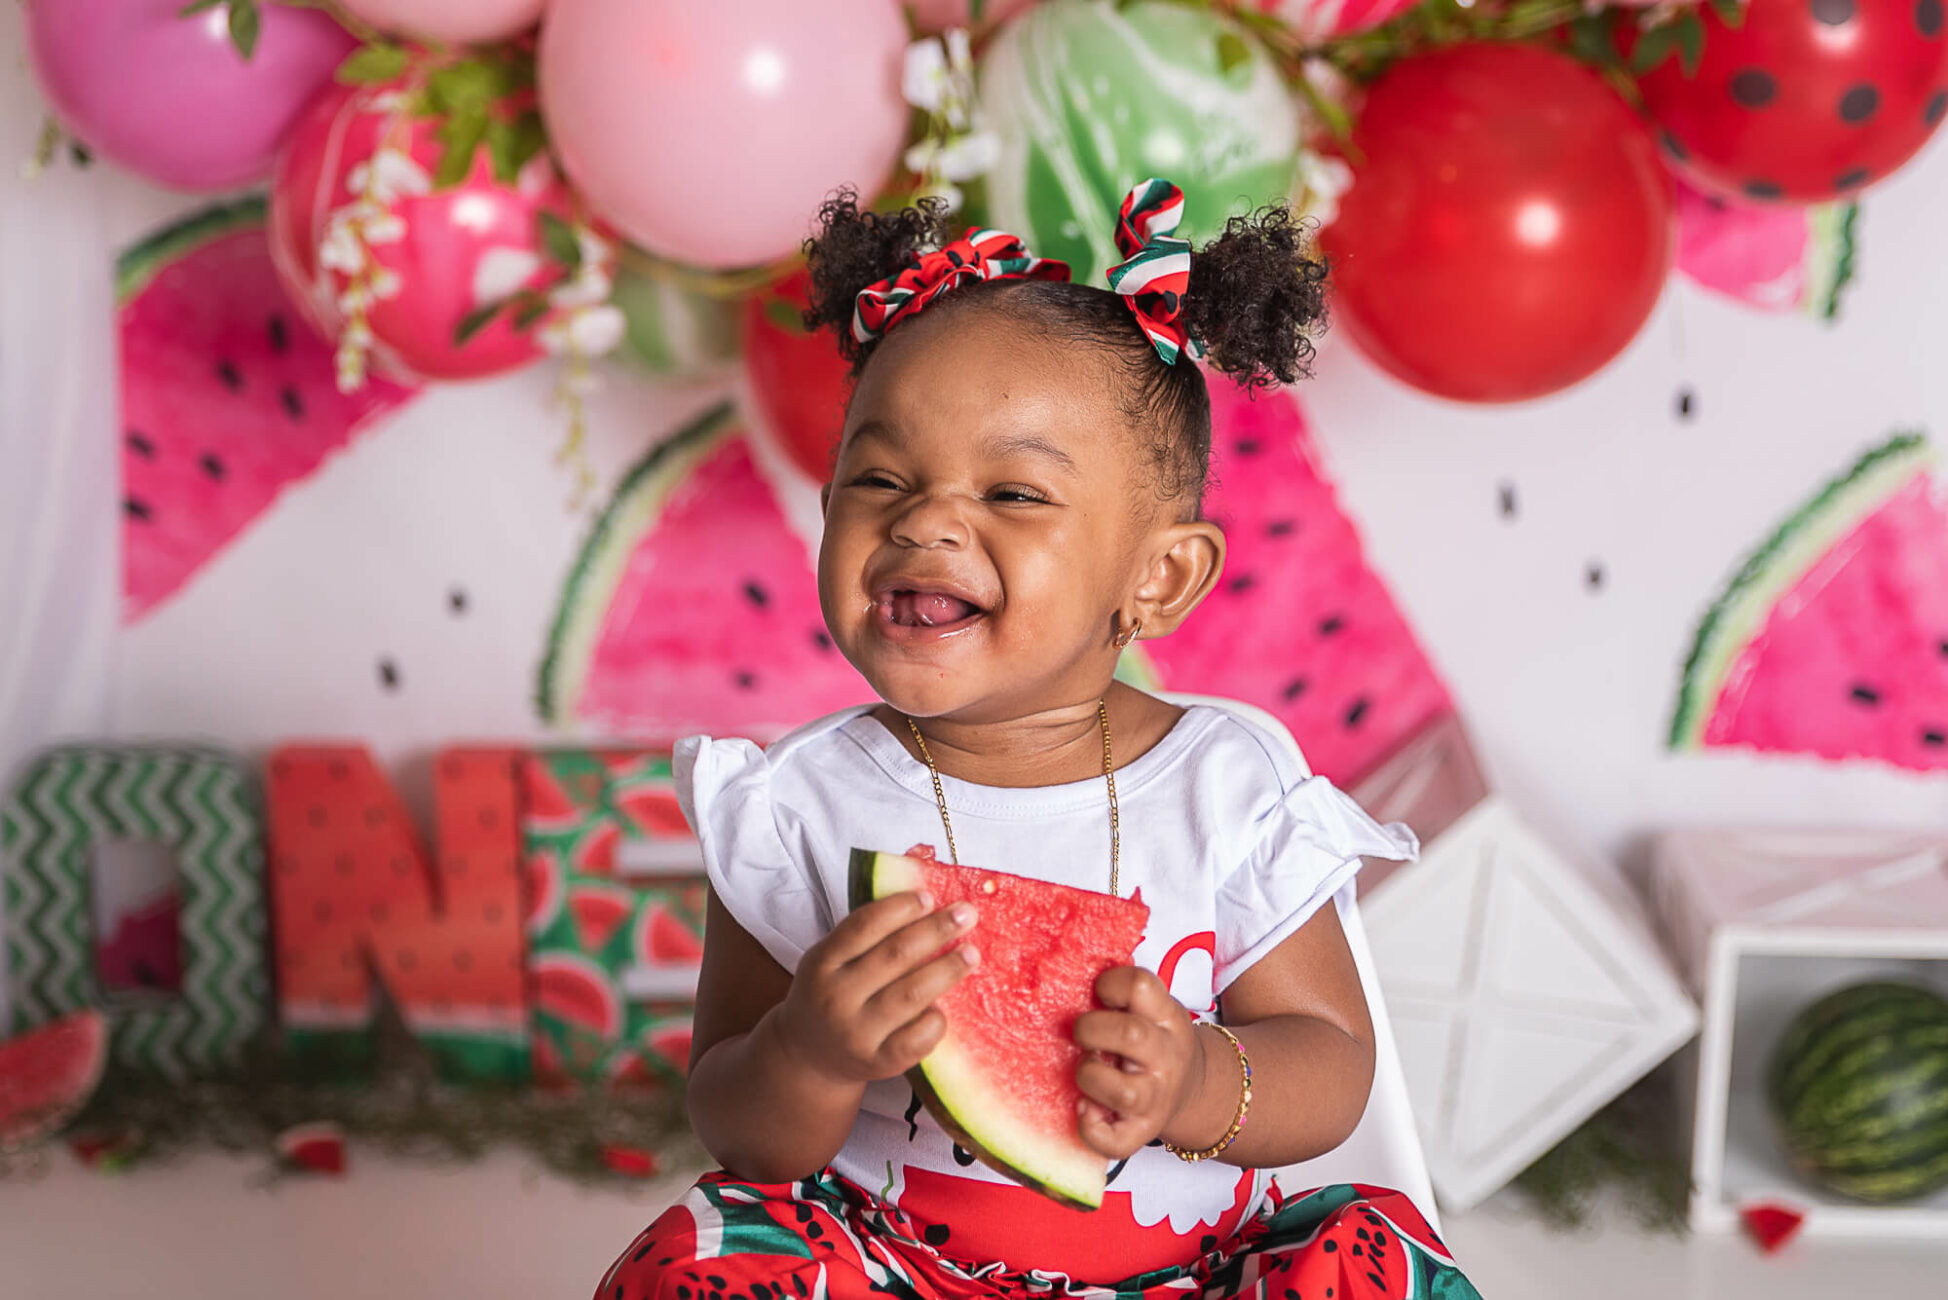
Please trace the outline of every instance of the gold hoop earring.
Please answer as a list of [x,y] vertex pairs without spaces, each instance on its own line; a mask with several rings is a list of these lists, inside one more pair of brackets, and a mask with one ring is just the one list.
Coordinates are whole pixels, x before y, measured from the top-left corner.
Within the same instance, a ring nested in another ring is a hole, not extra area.
[[1127,648],[1136,638],[1141,630],[1143,620],[1139,618],[1134,620],[1130,626],[1114,638],[1113,644],[1119,649]]

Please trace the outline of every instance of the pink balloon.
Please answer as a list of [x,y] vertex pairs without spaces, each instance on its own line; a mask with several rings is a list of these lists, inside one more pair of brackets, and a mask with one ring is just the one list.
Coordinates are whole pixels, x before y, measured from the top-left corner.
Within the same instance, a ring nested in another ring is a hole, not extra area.
[[907,34],[896,0],[554,0],[542,23],[539,78],[544,116],[565,169],[596,210],[641,245],[672,259],[717,268],[758,264],[792,252],[806,234],[820,200],[843,183],[871,195],[886,180],[899,155],[908,117],[899,86]]
[[100,155],[165,186],[188,191],[221,191],[257,181],[269,173],[279,144],[310,99],[356,42],[322,12],[264,4],[255,56],[245,62],[229,42],[226,10],[220,6],[185,19],[178,16],[184,0],[26,0],[29,47],[41,87],[66,129]]
[[[574,200],[544,151],[535,157],[511,186],[494,177],[487,151],[481,149],[468,176],[454,185],[394,198],[387,208],[404,226],[399,238],[369,245],[374,264],[398,277],[398,293],[375,302],[368,311],[374,358],[383,372],[402,380],[461,380],[501,373],[528,364],[542,356],[533,329],[518,329],[507,311],[459,345],[454,338],[461,323],[477,308],[522,287],[546,290],[563,272],[544,255],[538,215],[544,211],[572,221]],[[398,115],[384,106],[401,88],[395,85],[332,88],[320,96],[299,124],[278,164],[271,194],[269,231],[272,260],[287,291],[319,332],[335,339],[345,320],[336,302],[348,283],[344,273],[321,264],[320,251],[332,212],[352,202],[348,178],[387,141],[430,175],[440,159],[437,119]]]
[[450,44],[476,44],[501,40],[523,32],[538,22],[546,0],[340,0],[345,10],[382,30]]

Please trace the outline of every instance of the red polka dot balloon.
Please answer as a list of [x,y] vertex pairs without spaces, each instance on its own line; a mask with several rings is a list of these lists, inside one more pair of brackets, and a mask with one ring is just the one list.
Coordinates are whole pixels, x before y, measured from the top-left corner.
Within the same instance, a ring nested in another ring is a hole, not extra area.
[[1948,43],[1943,0],[1751,0],[1741,27],[1727,27],[1708,4],[1699,6],[1706,30],[1702,62],[1689,78],[1675,54],[1639,80],[1666,153],[1680,169],[1707,189],[1748,199],[1820,202],[1851,194],[1893,172],[1915,154],[1948,113]]

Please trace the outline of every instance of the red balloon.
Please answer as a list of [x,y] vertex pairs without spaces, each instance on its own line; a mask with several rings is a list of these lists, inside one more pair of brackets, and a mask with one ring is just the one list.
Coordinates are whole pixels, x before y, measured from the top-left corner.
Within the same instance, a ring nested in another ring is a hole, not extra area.
[[1571,59],[1538,47],[1484,42],[1458,45],[1398,63],[1372,85],[1352,136],[1355,182],[1322,240],[1333,261],[1338,318],[1370,358],[1399,379],[1426,392],[1464,401],[1508,402],[1532,399],[1574,384],[1601,368],[1630,342],[1654,307],[1668,270],[1673,242],[1673,196],[1653,142],[1640,120],[1596,75]]
[[1948,39],[1944,39],[1944,0],[1752,0],[1741,27],[1726,27],[1710,6],[1699,6],[1707,34],[1696,75],[1687,77],[1675,56],[1639,79],[1646,106],[1661,130],[1660,141],[1677,166],[1707,189],[1747,199],[1819,202],[1850,194],[1896,170],[1920,149],[1948,112]]
[[757,431],[783,449],[795,465],[821,485],[830,475],[851,386],[850,371],[829,331],[808,331],[801,321],[808,304],[806,276],[801,270],[768,291],[757,294],[746,304],[742,330],[748,389],[749,418]]

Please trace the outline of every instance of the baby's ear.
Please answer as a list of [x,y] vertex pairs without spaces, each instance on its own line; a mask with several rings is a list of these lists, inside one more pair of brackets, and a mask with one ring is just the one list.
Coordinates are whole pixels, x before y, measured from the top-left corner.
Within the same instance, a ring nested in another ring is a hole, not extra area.
[[1141,637],[1162,636],[1174,631],[1216,585],[1225,560],[1226,544],[1222,531],[1213,523],[1200,521],[1168,525],[1161,531],[1147,575],[1135,592],[1136,613],[1142,620]]

